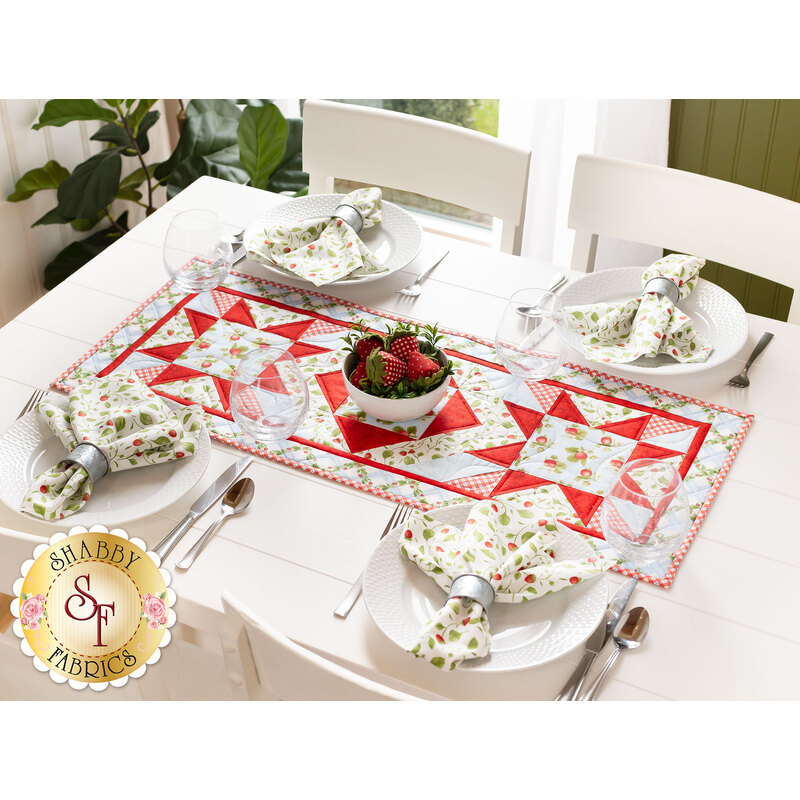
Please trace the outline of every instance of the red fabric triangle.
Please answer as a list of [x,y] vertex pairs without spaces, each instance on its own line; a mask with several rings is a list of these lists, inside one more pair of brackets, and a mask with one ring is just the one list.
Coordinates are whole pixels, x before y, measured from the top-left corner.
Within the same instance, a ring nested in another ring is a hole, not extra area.
[[641,417],[633,419],[627,419],[609,423],[599,426],[600,429],[628,438],[634,439],[638,439],[650,421],[652,415],[646,415]]
[[436,435],[477,426],[481,424],[460,391],[453,394],[449,401],[436,415],[432,422],[420,436],[420,440]]
[[244,299],[234,304],[221,318],[229,322],[241,324],[249,327],[256,328],[256,324]]
[[274,325],[261,329],[267,332],[272,333],[289,339],[296,340],[302,337],[310,327],[314,324],[315,320],[309,319],[307,320],[302,320],[289,323]]
[[259,374],[258,379],[270,379],[265,383],[258,388],[271,392],[289,395],[289,392],[285,385],[275,364],[271,363]]
[[597,508],[603,501],[602,497],[577,489],[559,484],[560,489],[583,523],[588,525]]
[[141,349],[137,352],[152,356],[159,359],[170,362],[177,358],[195,342],[181,342],[179,343],[164,345],[145,349]]
[[471,496],[479,496],[483,498],[488,497],[492,490],[496,485],[505,473],[502,470],[497,472],[489,473],[450,480],[449,485],[455,489],[459,489]]
[[377,427],[355,419],[339,416],[334,417],[347,443],[350,452],[355,453],[381,446],[387,446],[404,442],[416,441],[404,434]]
[[296,342],[288,348],[288,352],[291,353],[294,358],[300,358],[321,353],[331,352],[329,349],[301,342]]
[[539,426],[545,414],[507,401],[504,401],[508,410],[527,439],[528,439]]
[[205,313],[186,308],[184,312],[196,337],[202,336],[215,322],[216,324],[218,318],[211,316]]
[[329,407],[332,411],[336,411],[349,396],[345,385],[343,376],[340,371],[324,374],[319,374],[315,376]]
[[575,405],[569,396],[566,391],[562,391],[555,403],[549,408],[548,415],[588,426],[587,422],[579,410]]
[[560,395],[563,390],[560,386],[553,386],[543,382],[526,381],[527,386],[541,405],[542,409],[546,412]]
[[198,377],[205,377],[205,373],[197,370],[178,365],[171,364],[154,379],[150,383],[151,386],[159,385],[164,383],[183,380],[183,381]]
[[229,411],[230,407],[230,392],[232,384],[231,381],[214,376],[212,376],[213,381],[217,389],[218,394],[225,411]]
[[519,471],[513,470],[509,470],[497,485],[491,494],[492,497],[502,494],[534,488],[544,485],[552,484],[552,481],[544,479]]
[[520,443],[510,444],[492,448],[468,451],[469,454],[498,465],[508,467],[516,460],[526,443],[521,441]]
[[574,524],[564,520],[558,520],[568,528],[577,532],[593,536],[594,538],[603,539],[602,533],[595,529]]
[[660,459],[675,456],[684,456],[683,452],[668,449],[644,442],[640,442],[634,449],[628,458],[628,462],[635,459],[645,458]]

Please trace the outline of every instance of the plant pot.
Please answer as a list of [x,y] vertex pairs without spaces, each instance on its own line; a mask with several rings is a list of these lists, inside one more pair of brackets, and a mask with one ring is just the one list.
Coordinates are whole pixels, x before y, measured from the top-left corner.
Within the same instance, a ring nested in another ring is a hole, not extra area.
[[[355,368],[358,361],[356,354],[352,353],[345,358],[342,369],[345,385],[350,397],[361,410],[380,420],[398,422],[407,421],[421,417],[433,409],[442,399],[446,393],[449,382],[449,377],[445,378],[442,384],[427,394],[418,397],[395,399],[378,397],[365,393],[350,383],[349,376]],[[447,359],[439,349],[435,357],[442,367],[447,366]]]

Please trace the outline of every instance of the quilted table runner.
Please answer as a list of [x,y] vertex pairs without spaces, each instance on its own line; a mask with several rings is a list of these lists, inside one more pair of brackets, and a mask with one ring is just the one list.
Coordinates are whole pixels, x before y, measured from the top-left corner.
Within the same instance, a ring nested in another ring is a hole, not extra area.
[[[626,461],[646,457],[670,461],[682,474],[692,508],[692,527],[676,556],[643,575],[623,564],[614,569],[665,587],[669,586],[752,422],[751,415],[567,364],[550,380],[527,383],[507,373],[490,343],[464,333],[445,330],[441,344],[456,369],[441,404],[423,418],[402,423],[383,422],[365,414],[349,399],[340,369],[345,355],[343,338],[356,321],[382,332],[390,320],[402,319],[316,292],[288,287],[233,272],[221,287],[199,294],[185,294],[169,282],[52,384],[66,392],[88,378],[131,368],[160,396],[185,404],[201,404],[211,436],[254,454],[426,510],[451,504],[537,492],[569,527],[586,535],[603,555],[617,558],[600,533],[600,507]],[[273,445],[259,443],[240,432],[228,409],[231,381],[239,358],[263,344],[288,346],[309,383],[309,415],[293,437]]]

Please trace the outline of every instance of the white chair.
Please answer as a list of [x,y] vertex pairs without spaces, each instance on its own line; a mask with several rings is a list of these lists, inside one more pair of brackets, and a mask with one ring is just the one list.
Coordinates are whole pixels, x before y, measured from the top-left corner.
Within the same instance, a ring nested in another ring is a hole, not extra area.
[[270,700],[418,700],[419,698],[394,690],[356,674],[294,643],[274,628],[258,618],[230,593],[224,592],[221,599],[227,616],[223,647],[235,699]]
[[500,251],[519,255],[522,235],[530,158],[531,152],[505,143],[491,136],[454,125],[397,112],[330,101],[306,100],[303,110],[303,169],[310,175],[309,190],[311,194],[332,193],[335,178],[409,191],[488,214],[501,221]]
[[568,221],[569,228],[576,230],[571,268],[588,272],[594,269],[598,235],[663,247],[713,260],[795,288],[788,321],[800,324],[800,303],[797,298],[800,281],[800,204],[792,201],[725,181],[675,169],[582,153],[576,161]]

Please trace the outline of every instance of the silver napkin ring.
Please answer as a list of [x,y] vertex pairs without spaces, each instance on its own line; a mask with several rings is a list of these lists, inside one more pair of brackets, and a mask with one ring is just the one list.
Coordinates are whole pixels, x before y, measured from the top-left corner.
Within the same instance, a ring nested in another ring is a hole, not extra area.
[[495,595],[494,589],[486,579],[476,574],[464,574],[459,576],[452,582],[448,596],[448,600],[454,597],[467,598],[476,601],[487,611],[493,603]]
[[349,204],[342,204],[336,207],[332,215],[332,219],[340,219],[346,223],[358,234],[363,229],[363,216],[357,208]]
[[644,293],[654,293],[667,296],[673,304],[677,304],[680,297],[680,289],[671,279],[661,276],[650,278],[644,285],[643,290]]
[[85,469],[92,484],[92,489],[95,489],[100,480],[109,472],[109,463],[103,452],[95,445],[91,443],[85,442],[76,446],[63,461],[66,464],[73,463],[78,465]]

